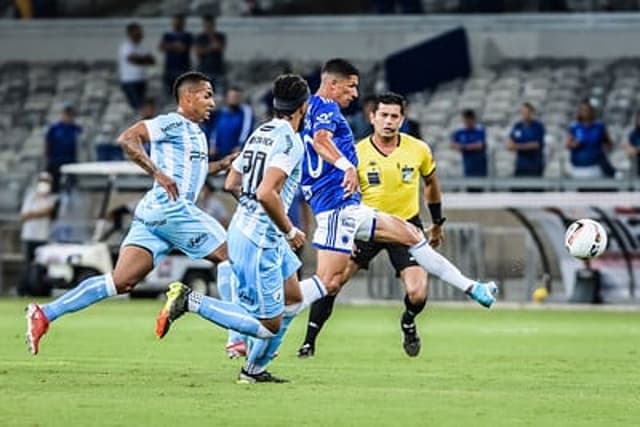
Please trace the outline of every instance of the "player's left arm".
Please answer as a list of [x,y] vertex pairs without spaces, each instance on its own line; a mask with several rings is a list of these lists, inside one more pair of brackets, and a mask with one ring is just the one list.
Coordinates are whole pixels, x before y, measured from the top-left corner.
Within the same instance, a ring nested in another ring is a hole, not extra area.
[[220,160],[216,161],[209,162],[208,167],[208,174],[214,175],[221,171],[228,169],[231,165],[233,161],[237,158],[240,153],[241,152],[237,151],[226,156]]
[[428,176],[423,176],[424,184],[424,195],[431,218],[433,224],[426,229],[426,231],[430,245],[435,248],[441,245],[444,240],[444,232],[443,225],[446,219],[442,214],[441,192],[439,182],[435,170]]
[[611,151],[613,147],[613,143],[609,133],[606,127],[605,126],[603,133],[602,142],[604,146],[607,151]]

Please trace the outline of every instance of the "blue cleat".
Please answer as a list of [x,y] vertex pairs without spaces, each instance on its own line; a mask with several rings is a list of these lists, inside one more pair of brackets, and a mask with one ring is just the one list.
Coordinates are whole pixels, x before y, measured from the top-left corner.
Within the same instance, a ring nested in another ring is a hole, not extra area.
[[482,283],[479,282],[472,285],[466,292],[470,297],[472,299],[476,301],[484,307],[489,308],[492,306],[496,299],[495,297],[498,291],[498,287],[494,282]]

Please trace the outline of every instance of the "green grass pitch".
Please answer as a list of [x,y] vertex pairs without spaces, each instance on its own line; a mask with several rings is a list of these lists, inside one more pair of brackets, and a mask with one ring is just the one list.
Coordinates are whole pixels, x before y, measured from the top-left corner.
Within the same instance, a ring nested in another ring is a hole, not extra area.
[[163,341],[153,336],[155,315],[161,305],[159,301],[117,301],[102,303],[81,313],[69,315],[56,322],[42,342],[40,356],[29,356],[23,343],[25,300],[0,300],[0,426],[290,426],[640,426],[640,312],[520,310],[434,307],[418,319],[424,347],[419,357],[410,360],[401,350],[398,322],[401,307],[338,307],[319,341],[317,357],[300,361],[293,356],[302,339],[305,314],[293,323],[271,371],[292,380],[291,385],[235,385],[235,379],[242,362],[226,359],[223,349],[225,332],[192,314],[179,321]]

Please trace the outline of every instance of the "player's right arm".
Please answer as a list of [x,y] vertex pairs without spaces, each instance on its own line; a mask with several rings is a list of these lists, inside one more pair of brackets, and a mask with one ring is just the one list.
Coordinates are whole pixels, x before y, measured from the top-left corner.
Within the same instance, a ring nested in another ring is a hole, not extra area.
[[149,132],[146,125],[142,120],[135,124],[126,130],[118,137],[117,142],[130,159],[151,175],[166,192],[171,200],[176,200],[178,196],[178,190],[176,182],[170,177],[164,174],[152,161],[144,149],[143,143],[150,142]]
[[344,177],[342,185],[345,191],[345,197],[357,192],[359,187],[359,182],[356,168],[350,161],[343,156],[334,143],[332,138],[333,133],[325,129],[319,129],[314,133],[313,140],[313,147],[317,154],[325,161],[340,169],[344,172]]
[[272,221],[284,235],[294,249],[297,249],[303,245],[305,241],[305,234],[300,230],[295,227],[287,215],[280,194],[287,178],[287,173],[278,167],[271,166],[267,168],[262,180],[256,192],[256,198]]

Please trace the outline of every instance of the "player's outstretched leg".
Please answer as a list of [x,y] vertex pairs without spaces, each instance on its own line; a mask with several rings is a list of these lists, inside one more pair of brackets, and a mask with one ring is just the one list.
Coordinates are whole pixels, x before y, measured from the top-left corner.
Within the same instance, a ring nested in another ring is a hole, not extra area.
[[156,335],[162,339],[169,331],[172,323],[188,311],[195,313],[217,325],[227,329],[233,329],[243,334],[261,338],[270,338],[275,336],[246,310],[239,305],[219,300],[191,290],[185,285],[179,282],[170,283],[167,294],[167,301],[157,317],[156,324]]
[[27,328],[26,339],[28,346],[28,350],[34,355],[38,354],[39,350],[39,343],[41,339],[48,330],[51,322],[64,315],[69,313],[78,311],[98,302],[117,293],[112,276],[110,274],[90,277],[82,281],[79,285],[50,303],[46,304],[41,307],[37,304],[33,303],[27,307]]
[[381,242],[397,243],[409,246],[409,251],[417,263],[429,273],[434,275],[462,291],[483,306],[489,308],[494,303],[498,288],[494,282],[483,283],[475,281],[463,275],[457,267],[431,247],[420,230],[411,224],[394,216],[378,212],[376,216],[376,225],[374,239]]

